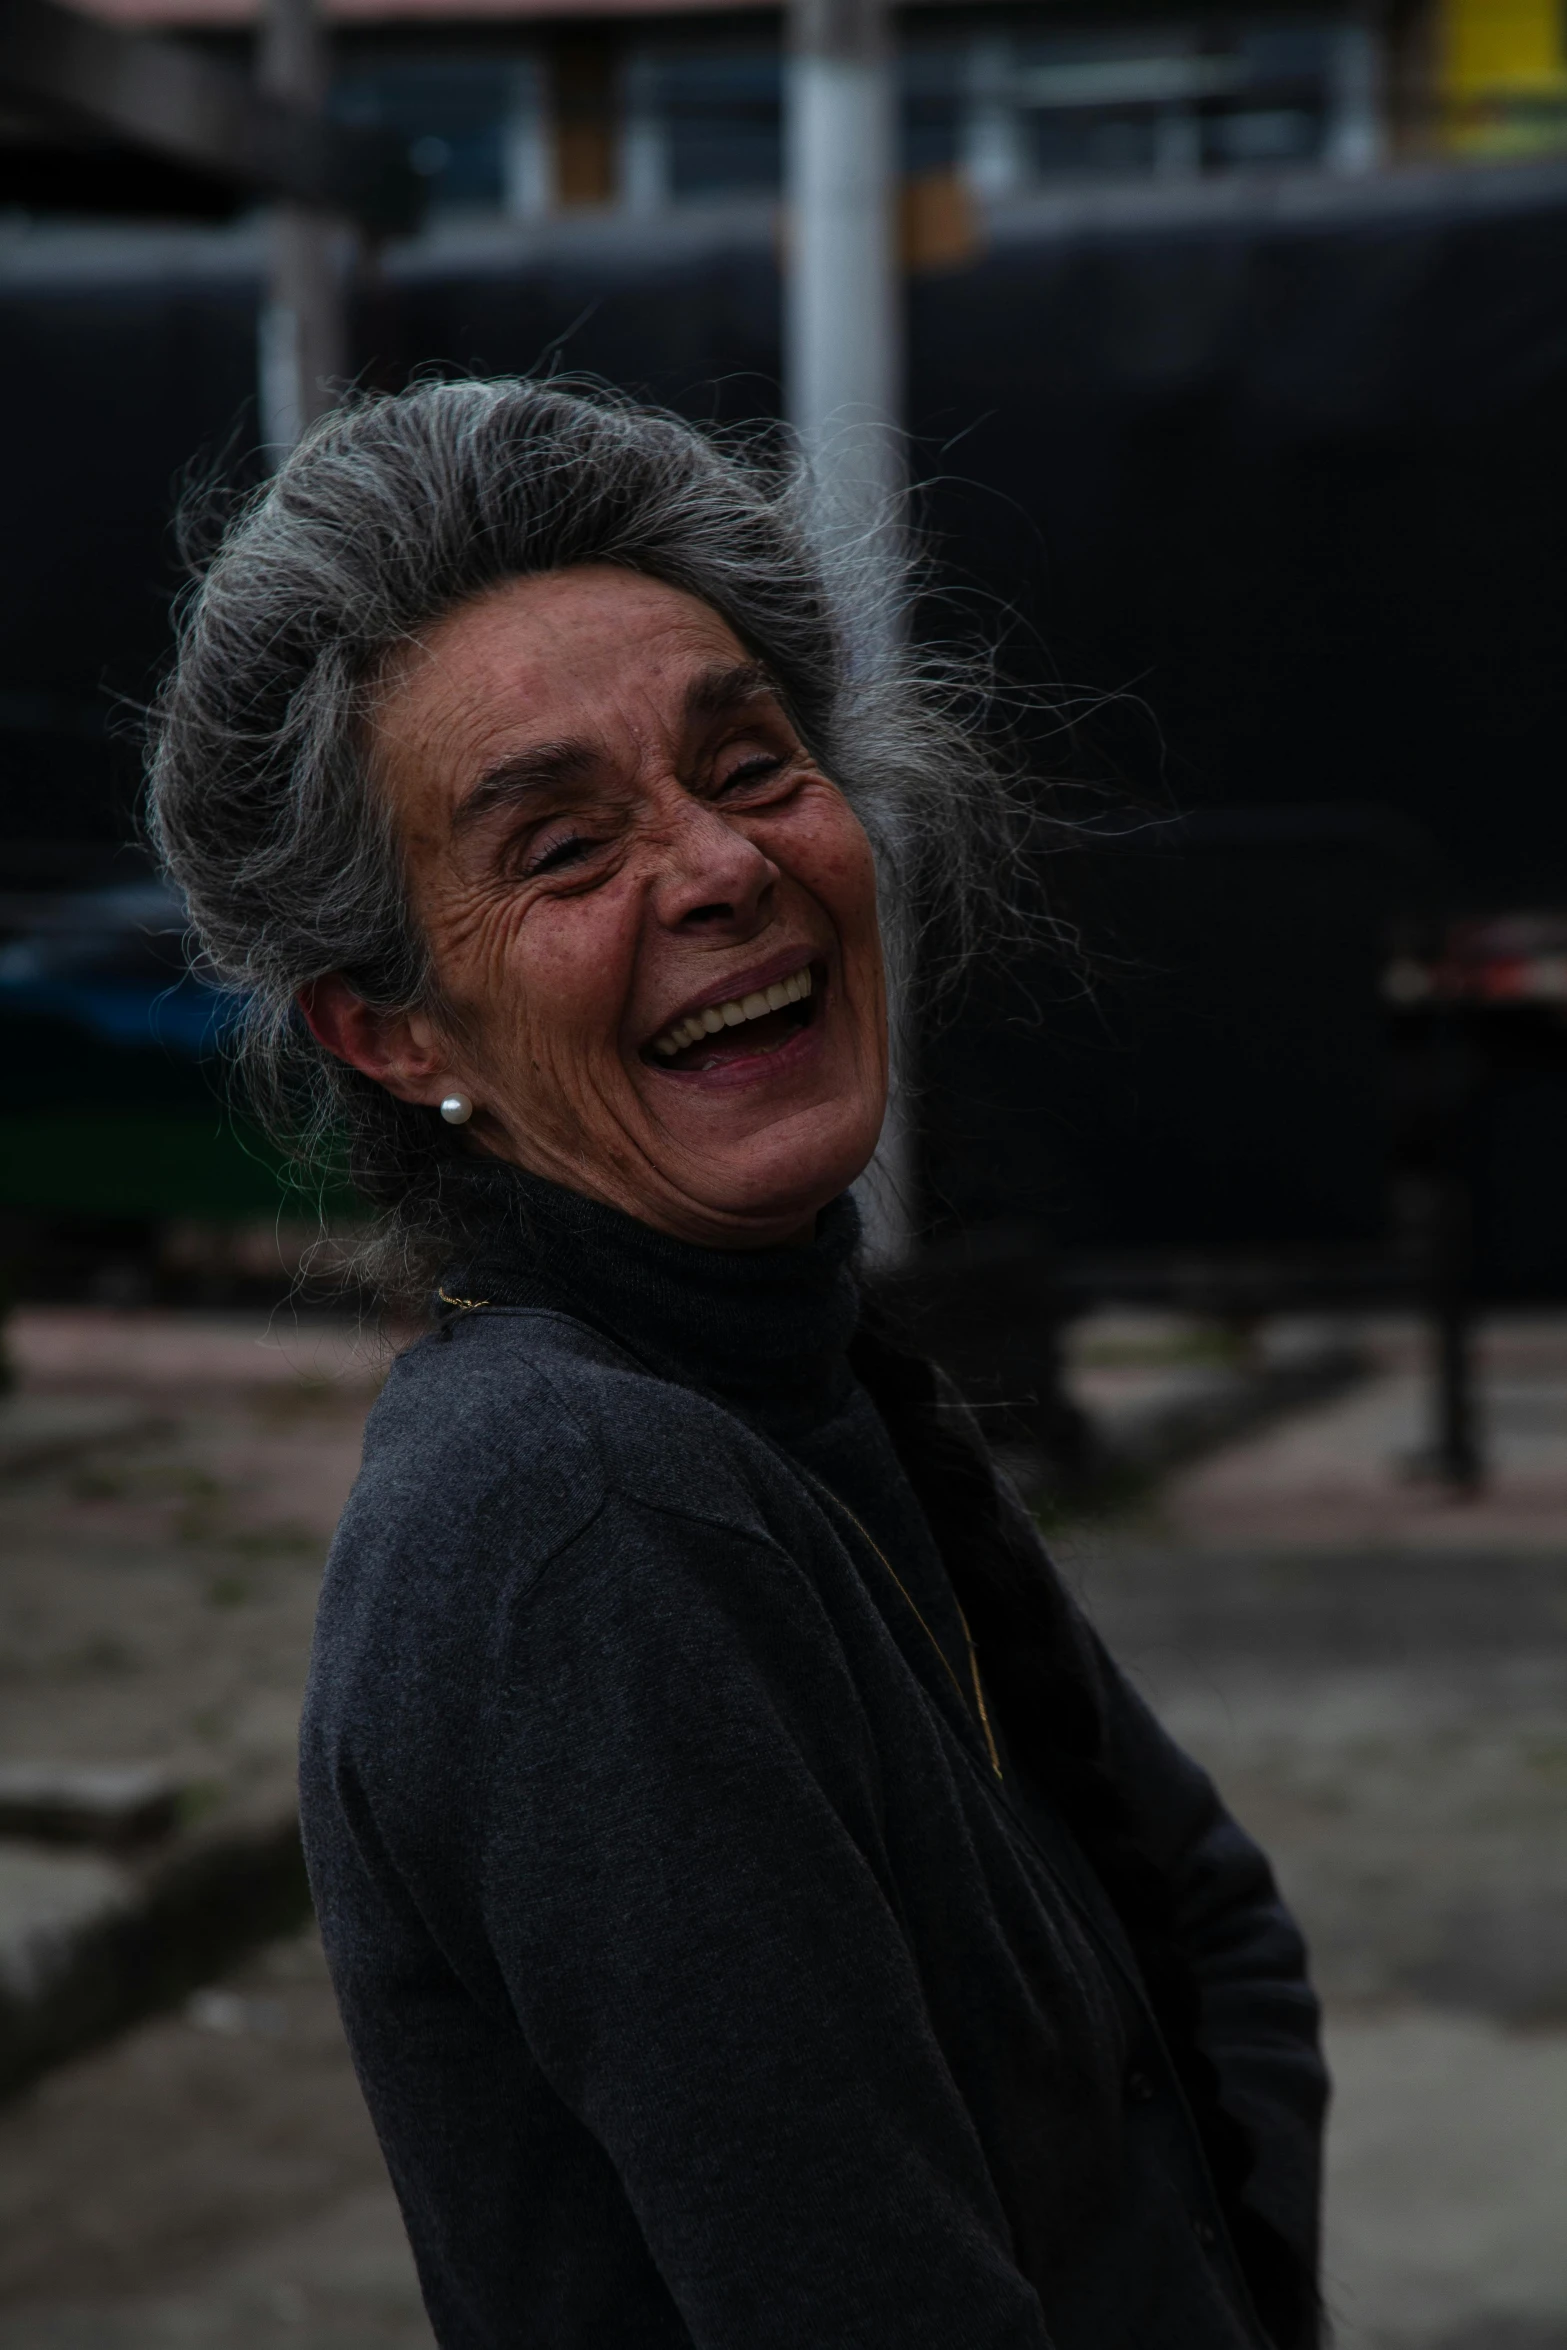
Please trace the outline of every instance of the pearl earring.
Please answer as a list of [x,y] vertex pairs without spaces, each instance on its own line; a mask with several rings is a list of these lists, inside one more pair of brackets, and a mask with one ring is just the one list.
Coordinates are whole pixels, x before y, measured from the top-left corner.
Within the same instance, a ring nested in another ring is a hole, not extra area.
[[455,1092],[442,1099],[439,1106],[441,1118],[451,1126],[460,1126],[467,1123],[473,1115],[474,1104],[470,1098],[461,1092]]

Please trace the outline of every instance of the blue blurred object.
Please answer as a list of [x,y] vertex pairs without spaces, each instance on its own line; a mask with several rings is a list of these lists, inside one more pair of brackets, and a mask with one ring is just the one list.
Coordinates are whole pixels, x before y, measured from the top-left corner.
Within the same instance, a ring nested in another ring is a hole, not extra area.
[[0,947],[0,1011],[64,1019],[103,1042],[127,1046],[162,1047],[192,1059],[207,1059],[239,1015],[239,999],[202,982],[190,969],[185,949],[186,918],[179,898],[160,883],[149,881],[85,892],[0,899],[0,929],[12,933]]
[[[123,1238],[129,1223],[156,1226],[176,1217],[220,1226],[272,1220],[300,1203],[289,1168],[230,1097],[220,1044],[239,1014],[239,999],[204,983],[190,965],[185,910],[176,894],[149,878],[128,884],[58,893],[0,893],[0,1046],[8,1079],[0,1114],[0,1228],[29,1264],[48,1254],[38,1232],[109,1225]],[[338,1186],[333,1210],[352,1213],[352,1203]]]

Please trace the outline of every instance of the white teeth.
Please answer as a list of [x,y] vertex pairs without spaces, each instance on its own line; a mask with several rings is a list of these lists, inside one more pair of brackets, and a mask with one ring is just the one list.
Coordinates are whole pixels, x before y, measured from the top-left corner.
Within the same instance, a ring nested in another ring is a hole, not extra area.
[[[758,1019],[809,997],[813,989],[812,973],[808,967],[788,978],[719,1005],[709,1006],[672,1024],[666,1032],[654,1039],[652,1048],[661,1058],[670,1059],[705,1036]],[[717,1062],[705,1062],[702,1067],[717,1066]]]

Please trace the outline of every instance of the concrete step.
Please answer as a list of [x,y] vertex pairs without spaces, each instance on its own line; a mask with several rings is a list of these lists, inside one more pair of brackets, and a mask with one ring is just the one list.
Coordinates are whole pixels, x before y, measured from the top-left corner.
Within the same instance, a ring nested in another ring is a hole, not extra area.
[[0,1841],[0,2097],[16,2093],[45,2070],[114,2035],[141,2017],[177,2003],[256,1945],[301,1923],[311,1906],[294,1810],[244,1809],[235,1804],[143,1851],[112,1853],[53,1849],[13,1838]]
[[1255,1359],[1243,1364],[1195,1361],[1076,1363],[1069,1372],[1068,1389],[1095,1429],[1106,1466],[1111,1470],[1150,1478],[1232,1442],[1239,1436],[1341,1392],[1367,1378],[1370,1367],[1364,1350],[1336,1330],[1286,1325],[1268,1334]]
[[0,1836],[50,1844],[87,1845],[113,1848],[143,1843],[167,1835],[177,1826],[189,1792],[176,1775],[159,1764],[89,1765],[21,1760],[0,1762]]

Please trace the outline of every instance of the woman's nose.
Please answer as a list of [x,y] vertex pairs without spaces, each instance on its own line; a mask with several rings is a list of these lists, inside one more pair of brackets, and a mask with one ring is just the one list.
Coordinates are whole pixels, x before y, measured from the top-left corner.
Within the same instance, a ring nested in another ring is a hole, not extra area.
[[771,894],[781,872],[745,833],[711,807],[699,801],[687,800],[670,832],[665,861],[654,891],[658,918],[671,930],[731,926],[742,935],[761,926],[769,914]]

